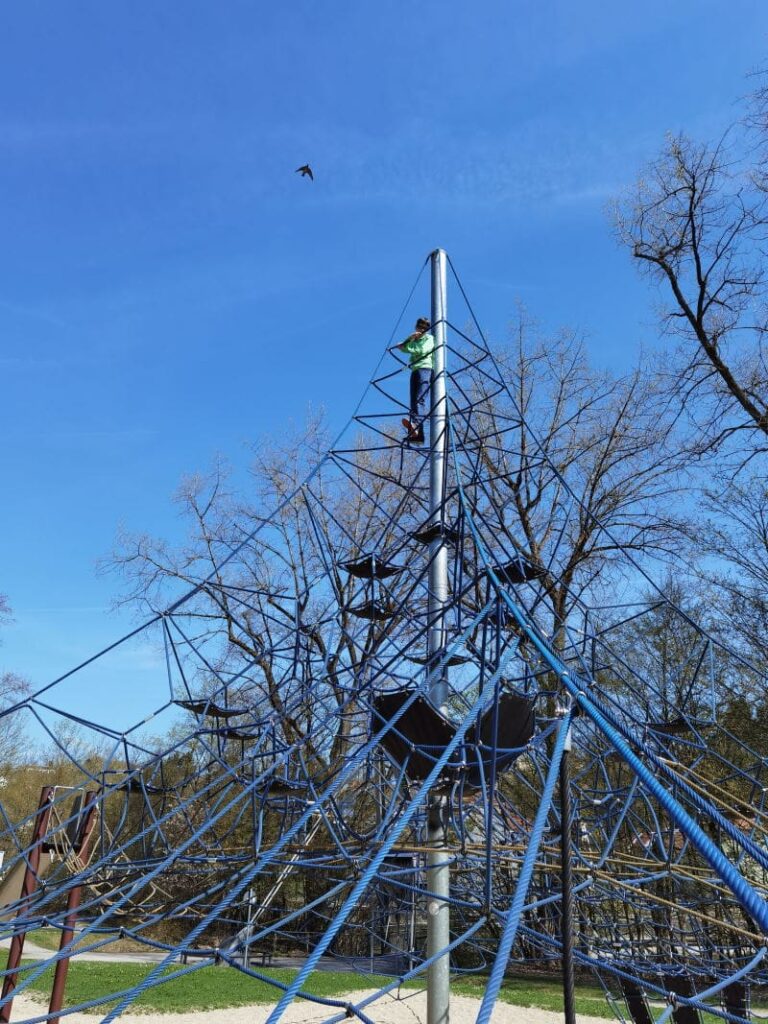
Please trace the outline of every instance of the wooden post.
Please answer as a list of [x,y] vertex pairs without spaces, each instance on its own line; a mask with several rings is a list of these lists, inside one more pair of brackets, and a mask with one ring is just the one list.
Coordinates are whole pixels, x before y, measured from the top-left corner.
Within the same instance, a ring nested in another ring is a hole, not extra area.
[[[78,833],[75,861],[76,871],[81,871],[87,864],[97,805],[98,791],[88,791],[82,810],[82,820]],[[71,953],[56,962],[53,984],[48,1012],[55,1015],[50,1018],[50,1024],[59,1024],[59,1016],[62,1006],[65,987]],[[67,905],[67,912],[60,938],[59,951],[65,948],[72,939],[82,894],[82,882],[78,881],[70,890]]]
[[[34,832],[27,856],[27,863],[20,896],[21,903],[16,914],[17,919],[22,918],[27,914],[38,884],[38,873],[43,844],[47,831],[54,791],[53,786],[44,786],[41,791],[40,801],[35,820]],[[25,929],[15,934],[11,942],[7,963],[7,972],[3,982],[2,999],[7,1000],[0,1008],[0,1024],[9,1024],[13,1000],[12,994],[17,984],[19,967],[21,962],[26,932]]]

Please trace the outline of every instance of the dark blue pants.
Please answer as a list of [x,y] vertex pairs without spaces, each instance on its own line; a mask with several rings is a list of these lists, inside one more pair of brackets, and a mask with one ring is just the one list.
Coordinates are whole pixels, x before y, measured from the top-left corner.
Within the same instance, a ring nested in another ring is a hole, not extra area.
[[423,431],[423,423],[431,404],[431,386],[433,371],[428,369],[417,369],[410,372],[410,402],[409,419],[415,431]]

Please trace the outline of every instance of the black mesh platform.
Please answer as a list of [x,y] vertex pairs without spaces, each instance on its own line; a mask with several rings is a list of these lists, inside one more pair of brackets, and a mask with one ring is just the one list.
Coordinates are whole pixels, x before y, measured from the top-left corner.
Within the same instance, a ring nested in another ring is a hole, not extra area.
[[[382,739],[382,745],[397,763],[404,766],[408,777],[417,780],[425,779],[434,766],[435,761],[455,735],[456,726],[424,696],[418,694],[393,727]],[[502,694],[499,702],[496,750],[496,772],[501,772],[512,765],[531,738],[535,728],[534,699],[514,694]],[[468,785],[480,786],[483,776],[487,779],[492,759],[494,724],[494,709],[489,707],[478,725],[472,724],[467,731],[465,741],[446,767],[446,773],[454,775],[461,770]],[[412,687],[379,693],[372,702],[373,726],[376,731],[392,719],[411,699],[416,691]]]
[[393,576],[403,571],[405,567],[387,562],[372,555],[360,559],[341,563],[341,568],[356,578],[365,579],[385,579]]

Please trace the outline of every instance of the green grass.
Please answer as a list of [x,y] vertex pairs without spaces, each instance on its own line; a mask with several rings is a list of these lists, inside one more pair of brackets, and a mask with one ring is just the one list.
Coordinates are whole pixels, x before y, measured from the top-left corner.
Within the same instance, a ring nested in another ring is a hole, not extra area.
[[[222,966],[201,968],[175,980],[149,989],[133,1002],[132,1007],[148,1011],[179,1012],[241,1006],[252,1004],[273,1004],[280,998],[280,990],[272,985],[249,977],[236,970]],[[141,982],[152,969],[152,965],[128,963],[74,962],[70,967],[67,982],[65,1004],[71,1006],[133,987]],[[306,983],[304,990],[313,995],[336,997],[349,992],[382,986],[390,980],[384,977],[336,972],[315,972]],[[49,968],[26,991],[34,998],[47,999],[51,990],[52,972]],[[270,969],[264,974],[284,984],[289,984],[299,972],[287,969]],[[115,1004],[112,998],[108,1004],[101,1004],[99,1010]],[[163,973],[172,974],[179,968],[169,968]]]
[[[561,983],[553,979],[522,979],[513,978],[505,981],[500,992],[500,999],[505,1002],[522,1007],[531,1007],[563,1013],[563,1001]],[[598,986],[586,984],[578,984],[576,991],[576,1013],[612,1019],[616,1016],[606,1000],[603,990]],[[453,993],[481,998],[483,994],[487,980],[486,976],[464,976],[452,981],[451,988]]]
[[[142,953],[147,951],[147,945],[127,938],[119,938],[113,935],[101,934],[91,934],[82,939],[77,932],[75,949],[82,945],[89,947],[95,943],[102,944],[98,952],[111,953]],[[58,951],[60,944],[61,930],[50,927],[46,927],[27,932],[27,939],[32,943],[47,950]]]
[[[182,1012],[192,1010],[205,1010],[254,1004],[273,1004],[279,999],[280,989],[226,967],[205,967],[170,982],[151,988],[132,1004],[136,1009],[164,1012]],[[71,965],[67,982],[66,1005],[70,1006],[135,986],[150,972],[151,965],[128,963],[76,962]],[[559,981],[543,979],[510,979],[503,984],[500,997],[506,1002],[523,1007],[533,1007],[562,1012],[563,1006]],[[389,978],[345,972],[323,972],[314,972],[305,985],[305,992],[332,998],[356,991],[380,987],[390,982]],[[579,985],[575,1007],[579,1013],[608,1018],[614,1017],[601,990],[597,986]],[[452,993],[478,998],[482,997],[487,978],[479,976],[460,976],[452,980]],[[31,985],[30,994],[46,999],[50,991],[52,973],[47,971]],[[297,974],[296,970],[268,968],[262,973],[284,984],[289,984]],[[422,988],[424,981],[408,983],[407,988]],[[172,974],[178,968],[169,968],[165,973]]]
[[[222,966],[200,968],[171,982],[158,985],[150,989],[132,1003],[132,1009],[159,1012],[179,1012],[276,1003],[282,991],[266,982],[251,978],[234,969]],[[140,983],[152,969],[152,965],[133,963],[75,962],[70,967],[67,983],[65,1006],[71,1006],[133,987]],[[505,981],[500,992],[500,1000],[513,1005],[538,1008],[563,1014],[562,988],[558,979],[511,978]],[[348,972],[315,972],[304,985],[308,994],[337,998],[356,991],[385,986],[391,979],[376,975],[364,975]],[[601,988],[592,984],[580,983],[576,991],[576,1013],[613,1020],[614,1014]],[[485,976],[462,975],[452,979],[451,989],[454,994],[482,998],[487,980]],[[27,991],[31,996],[47,1001],[51,988],[52,972],[49,968]],[[296,970],[269,968],[262,972],[287,986],[296,976]],[[705,1014],[704,1024],[722,1024],[721,1019]],[[101,1013],[116,1002],[113,998],[93,1010]],[[652,1006],[653,1017],[658,1017],[664,1008],[660,1000],[658,1006]],[[408,982],[408,989],[423,988],[424,981]],[[165,969],[165,974],[173,974],[179,967]]]
[[50,928],[42,928],[29,931],[26,936],[29,941],[42,948],[56,951],[59,947],[61,933],[58,929]]

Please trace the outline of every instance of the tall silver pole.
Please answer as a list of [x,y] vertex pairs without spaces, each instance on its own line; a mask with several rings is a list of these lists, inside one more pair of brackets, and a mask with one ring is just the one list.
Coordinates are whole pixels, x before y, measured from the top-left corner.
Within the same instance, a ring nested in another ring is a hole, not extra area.
[[572,818],[570,788],[569,757],[572,745],[572,729],[568,729],[559,770],[559,784],[561,827],[561,921],[562,971],[565,1024],[576,1024],[575,999],[573,899],[572,886],[572,847],[571,840]]
[[[447,464],[446,343],[446,253],[439,249],[431,254],[431,319],[435,345],[434,368],[431,398],[430,447],[430,525],[439,525],[444,522],[445,475]],[[447,801],[444,795],[431,794],[428,807],[427,842],[427,887],[429,891],[427,929],[427,957],[431,958],[447,947],[450,941],[450,856],[447,846]],[[447,670],[443,669],[438,677],[435,673],[435,666],[446,645],[445,614],[448,603],[448,552],[441,530],[430,546],[428,609],[429,626],[428,649],[428,667],[432,674],[430,697],[435,705],[444,710],[447,702],[448,688]],[[427,990],[427,1024],[448,1024],[450,992],[449,955],[440,956],[428,969]]]
[[[430,512],[429,525],[439,527],[445,520],[444,498],[447,455],[446,340],[446,253],[439,249],[431,254],[431,278],[432,290],[431,313],[433,335],[435,340],[433,380],[431,394],[430,443]],[[445,613],[449,602],[448,587],[448,551],[441,531],[430,545],[428,608],[429,631],[428,644],[430,670],[445,646]],[[434,704],[443,710],[447,700],[447,674],[442,672],[440,678],[433,676],[430,695]]]

